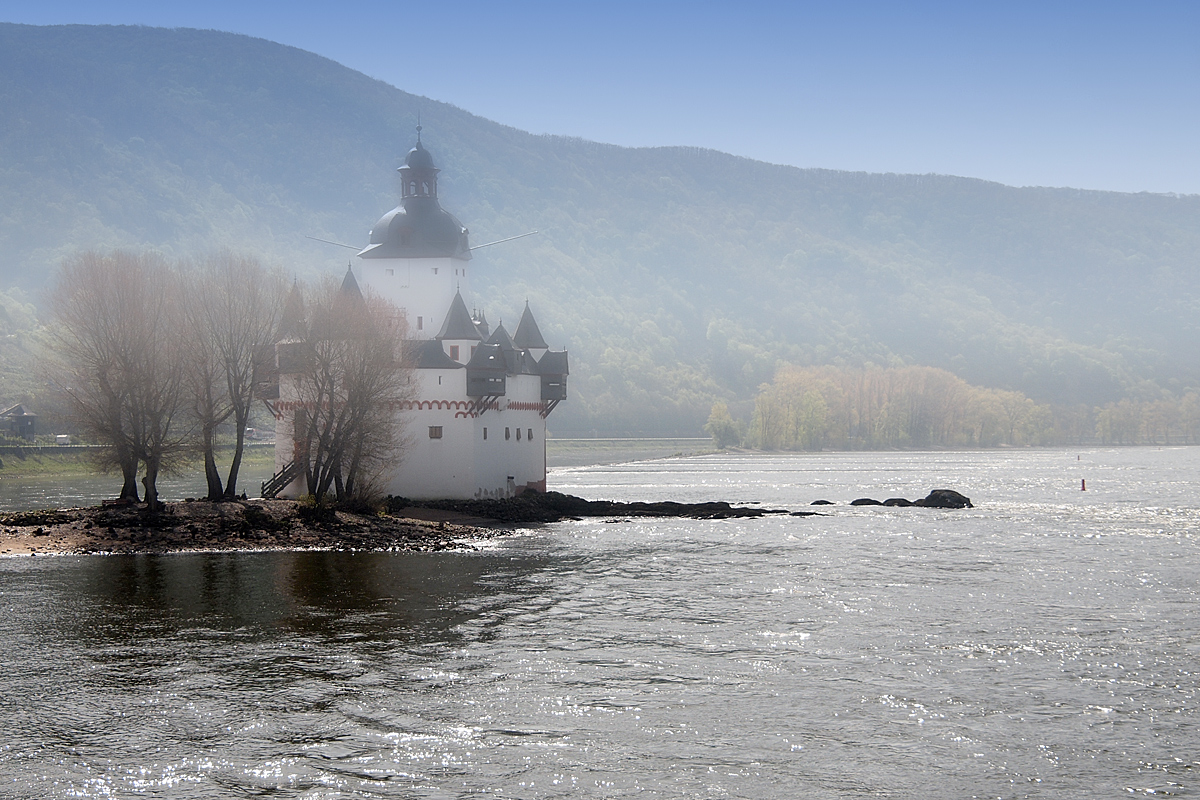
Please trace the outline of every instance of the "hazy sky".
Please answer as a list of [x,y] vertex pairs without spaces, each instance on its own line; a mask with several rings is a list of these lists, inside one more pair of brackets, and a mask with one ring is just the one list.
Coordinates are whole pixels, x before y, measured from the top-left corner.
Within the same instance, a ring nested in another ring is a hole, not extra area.
[[531,132],[569,135],[624,145],[695,145],[802,167],[966,175],[1007,183],[1200,194],[1200,2],[983,2],[925,3],[821,2],[817,3],[533,2],[201,2],[0,2],[0,20],[38,24],[100,23],[209,28],[254,35],[313,51],[410,92],[448,102],[482,116]]

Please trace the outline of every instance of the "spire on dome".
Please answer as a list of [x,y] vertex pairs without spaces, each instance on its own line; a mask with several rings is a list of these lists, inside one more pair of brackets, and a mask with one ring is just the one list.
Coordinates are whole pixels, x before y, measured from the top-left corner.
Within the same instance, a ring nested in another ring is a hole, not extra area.
[[490,327],[483,309],[478,309],[473,318],[474,323],[481,336],[485,341],[490,335]]
[[522,349],[548,349],[548,345],[545,341],[533,316],[527,300],[520,320],[512,340],[516,347]]
[[438,199],[437,176],[440,171],[435,165],[432,155],[422,144],[419,124],[417,143],[407,154],[404,165],[398,169],[401,179],[401,205],[379,219],[370,234],[370,244],[358,254],[364,258],[382,258],[409,257],[413,258],[450,257],[464,261],[472,258],[468,231],[459,220],[440,206]]

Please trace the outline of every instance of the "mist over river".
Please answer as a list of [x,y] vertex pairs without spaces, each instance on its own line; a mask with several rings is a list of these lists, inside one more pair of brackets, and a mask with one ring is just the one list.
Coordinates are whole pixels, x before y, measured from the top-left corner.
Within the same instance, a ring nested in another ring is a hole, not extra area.
[[[468,553],[419,554],[326,552],[0,558],[0,797],[343,798],[573,797],[922,798],[1200,796],[1200,448],[701,456],[554,470],[550,487],[591,499],[754,502],[827,515],[726,521],[595,519],[525,529]],[[955,488],[974,500],[974,510],[850,507],[853,498],[922,497],[932,488]]]

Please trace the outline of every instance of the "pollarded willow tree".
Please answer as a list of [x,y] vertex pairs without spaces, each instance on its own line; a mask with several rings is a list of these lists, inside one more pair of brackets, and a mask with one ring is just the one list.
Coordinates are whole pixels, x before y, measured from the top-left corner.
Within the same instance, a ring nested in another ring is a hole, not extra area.
[[137,475],[141,466],[148,512],[158,509],[157,479],[160,472],[184,456],[189,447],[189,430],[181,423],[186,399],[184,374],[185,356],[185,330],[179,323],[181,297],[176,271],[158,254],[117,251],[108,255],[86,252],[64,261],[53,290],[54,336],[64,375],[60,380],[82,428],[104,446],[101,463],[121,469],[123,480],[121,499],[138,500]]
[[[255,398],[255,385],[263,369],[273,356],[272,348],[282,312],[287,284],[281,273],[267,270],[254,258],[225,251],[208,257],[202,263],[180,267],[180,284],[188,301],[183,304],[187,347],[187,375],[190,403],[203,460],[209,501],[235,498],[245,441],[245,432]],[[217,432],[225,425],[232,425],[235,447],[224,484],[215,457]]]
[[295,419],[295,437],[309,491],[319,503],[330,497],[338,501],[368,497],[378,490],[378,479],[402,457],[405,437],[403,418],[396,411],[413,397],[412,369],[405,347],[406,324],[396,307],[378,298],[364,298],[350,272],[340,287],[328,281],[309,294],[301,339],[296,342],[298,367],[290,377],[298,407]]

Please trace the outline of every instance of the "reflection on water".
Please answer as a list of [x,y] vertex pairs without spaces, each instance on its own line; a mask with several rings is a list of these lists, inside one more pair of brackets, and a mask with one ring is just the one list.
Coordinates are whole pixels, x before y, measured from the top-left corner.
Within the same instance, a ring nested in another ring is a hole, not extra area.
[[[0,703],[0,795],[7,797],[618,797],[1091,797],[1200,795],[1200,503],[1200,450],[1100,453],[889,454],[776,457],[725,456],[561,472],[558,480],[578,494],[633,499],[702,496],[796,506],[818,492],[840,501],[863,494],[909,494],[941,484],[969,489],[978,508],[962,511],[833,507],[825,517],[746,520],[589,520],[561,523],[488,544],[478,553],[269,553],[0,559],[0,651],[6,675]],[[1078,493],[1077,469],[1086,469],[1094,492]]]

